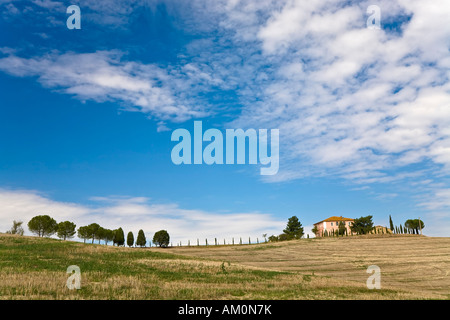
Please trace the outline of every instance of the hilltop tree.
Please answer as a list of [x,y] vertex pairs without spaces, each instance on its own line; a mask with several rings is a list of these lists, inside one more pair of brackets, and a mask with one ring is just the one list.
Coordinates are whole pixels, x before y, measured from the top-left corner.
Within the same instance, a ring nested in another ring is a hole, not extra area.
[[57,236],[62,239],[65,240],[68,238],[70,239],[71,238],[75,235],[76,231],[75,232],[76,225],[72,222],[68,221],[64,221],[57,224]]
[[97,238],[99,245],[101,240],[104,240],[106,244],[105,237],[106,239],[106,235],[107,237],[108,229],[106,229],[100,226],[97,231],[96,236],[95,234],[95,238],[96,240]]
[[54,234],[56,232],[57,228],[57,223],[54,219],[47,215],[40,215],[32,218],[28,223],[28,227],[31,232],[38,235],[40,237],[50,236]]
[[146,243],[146,238],[144,233],[142,229],[141,228],[138,232],[137,240],[136,241],[136,245],[140,246],[141,247],[145,247]]
[[114,233],[113,243],[118,245],[116,246],[120,246],[124,245],[125,241],[124,233],[122,228],[120,228],[114,231]]
[[86,240],[89,239],[90,239],[90,234],[87,226],[83,226],[78,228],[78,237],[84,240],[84,243],[86,243]]
[[158,231],[154,234],[153,241],[154,244],[160,247],[166,247],[168,246],[170,241],[170,237],[167,231],[165,230],[162,230]]
[[369,216],[357,218],[355,219],[350,227],[352,231],[358,234],[366,234],[372,231],[374,227],[373,226],[372,216],[370,214]]
[[420,233],[420,229],[424,229],[425,226],[422,220],[416,219],[407,219],[405,223],[405,227],[410,230],[414,232],[415,234],[419,234]]
[[316,225],[310,230],[315,234],[313,235],[317,236],[318,230],[317,226]]
[[13,225],[10,230],[7,230],[6,233],[9,234],[14,234],[23,235],[24,233],[24,231],[22,227],[23,222],[21,221],[19,221],[13,220]]
[[89,238],[92,239],[92,243],[94,243],[94,239],[97,239],[99,228],[100,230],[100,225],[96,223],[93,223],[87,226],[87,228],[88,232],[90,236]]
[[134,236],[132,232],[130,231],[127,235],[127,244],[129,247],[133,246],[134,242]]
[[288,219],[287,225],[285,229],[284,228],[283,233],[287,235],[287,238],[292,239],[300,239],[304,234],[304,230],[301,223],[300,222],[296,216],[292,216],[292,217]]
[[392,232],[393,234],[394,232],[394,225],[390,214],[389,217],[390,228]]
[[114,231],[109,229],[104,229],[103,236],[103,238],[102,238],[105,242],[106,246],[108,243],[108,242],[113,241],[114,237]]

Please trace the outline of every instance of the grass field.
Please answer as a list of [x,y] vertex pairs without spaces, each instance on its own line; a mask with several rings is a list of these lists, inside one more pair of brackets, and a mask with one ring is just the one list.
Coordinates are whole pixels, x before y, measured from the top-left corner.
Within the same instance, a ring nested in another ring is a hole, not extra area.
[[[271,299],[450,299],[450,238],[434,238],[415,236],[358,237],[296,240],[287,242],[252,245],[158,248],[125,248],[33,237],[0,234],[0,299]],[[367,275],[366,270],[369,265],[378,265],[381,270],[381,289],[369,290],[366,286]],[[78,265],[81,270],[81,290],[69,290],[65,284],[69,276],[66,272],[69,265]]]

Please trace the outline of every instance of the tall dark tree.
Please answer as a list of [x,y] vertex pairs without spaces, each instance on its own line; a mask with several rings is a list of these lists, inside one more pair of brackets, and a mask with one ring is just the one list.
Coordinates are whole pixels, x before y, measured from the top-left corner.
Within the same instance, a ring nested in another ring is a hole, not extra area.
[[287,225],[283,232],[285,234],[291,239],[300,239],[304,234],[304,230],[301,223],[300,222],[296,216],[292,216],[292,217],[288,219]]
[[339,236],[343,236],[346,232],[346,227],[344,222],[342,221],[340,221],[338,225],[338,228],[337,233]]
[[170,237],[167,231],[165,230],[162,230],[158,231],[154,234],[153,241],[154,244],[160,247],[166,247],[168,246],[170,241]]
[[390,228],[392,232],[393,234],[394,232],[394,225],[390,214],[389,217]]
[[130,247],[134,245],[134,236],[132,232],[130,231],[127,235],[127,245]]
[[314,234],[317,238],[318,235],[318,229],[316,225],[310,230],[314,233]]
[[373,226],[372,216],[370,214],[369,216],[357,218],[355,219],[354,220],[350,228],[351,228],[352,232],[354,232],[358,234],[366,234],[372,231],[374,227]]
[[116,246],[123,246],[125,242],[125,240],[124,233],[122,228],[118,228],[118,229],[114,231],[114,236],[113,243],[116,244],[118,245]]
[[141,247],[145,247],[146,243],[146,238],[144,233],[142,229],[141,228],[138,232],[138,235],[136,241],[136,245]]
[[28,227],[31,232],[38,235],[40,237],[50,236],[54,234],[57,230],[57,223],[54,219],[47,215],[40,215],[32,218],[28,223]]
[[62,239],[64,240],[72,238],[75,234],[76,233],[75,229],[76,227],[75,223],[68,221],[64,221],[57,224],[57,236]]

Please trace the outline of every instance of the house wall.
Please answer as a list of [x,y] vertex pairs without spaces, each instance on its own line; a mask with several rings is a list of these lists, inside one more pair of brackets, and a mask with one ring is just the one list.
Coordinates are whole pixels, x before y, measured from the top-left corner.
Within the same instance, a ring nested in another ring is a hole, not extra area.
[[[322,236],[323,233],[326,229],[328,233],[333,232],[332,230],[336,230],[338,229],[339,221],[325,221],[315,224],[318,230],[318,232],[316,236]],[[352,234],[351,231],[350,227],[349,222],[351,223],[354,221],[343,221],[345,224],[347,230],[347,234],[350,235]]]

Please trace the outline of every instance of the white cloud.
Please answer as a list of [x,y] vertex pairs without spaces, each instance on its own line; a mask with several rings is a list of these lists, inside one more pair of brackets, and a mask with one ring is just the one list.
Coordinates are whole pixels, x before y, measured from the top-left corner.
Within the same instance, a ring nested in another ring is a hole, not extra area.
[[[206,106],[197,103],[197,98],[194,102],[192,95],[202,88],[186,90],[202,78],[204,82],[207,75],[191,67],[189,73],[185,74],[183,68],[179,69],[173,68],[163,69],[155,65],[126,61],[122,61],[123,54],[115,49],[111,51],[99,51],[92,53],[66,53],[52,52],[42,57],[24,58],[12,54],[0,59],[0,70],[19,77],[38,77],[38,81],[45,87],[71,94],[81,100],[93,100],[98,102],[115,101],[122,103],[122,106],[130,110],[138,110],[163,120],[184,121],[190,118],[207,115]],[[209,77],[205,81],[215,81]]]
[[[434,164],[448,166],[450,151],[447,147],[450,140],[448,125],[450,118],[449,65],[448,61],[450,29],[438,25],[450,12],[450,5],[444,1],[438,1],[429,6],[420,1],[381,1],[382,24],[391,21],[405,20],[400,33],[390,33],[384,30],[372,30],[365,27],[367,2],[342,4],[338,1],[286,1],[278,4],[281,8],[272,5],[266,6],[268,19],[263,23],[256,20],[258,31],[252,40],[260,40],[263,57],[270,61],[271,81],[252,84],[260,90],[253,92],[261,103],[245,103],[241,117],[234,122],[241,125],[269,128],[280,128],[281,155],[279,177],[270,177],[277,180],[303,177],[304,167],[317,167],[319,171],[352,179],[363,176],[375,181],[394,169],[430,159]],[[262,65],[255,64],[253,74],[258,73]],[[318,170],[311,170],[313,176]],[[409,16],[409,22],[403,17]]]

